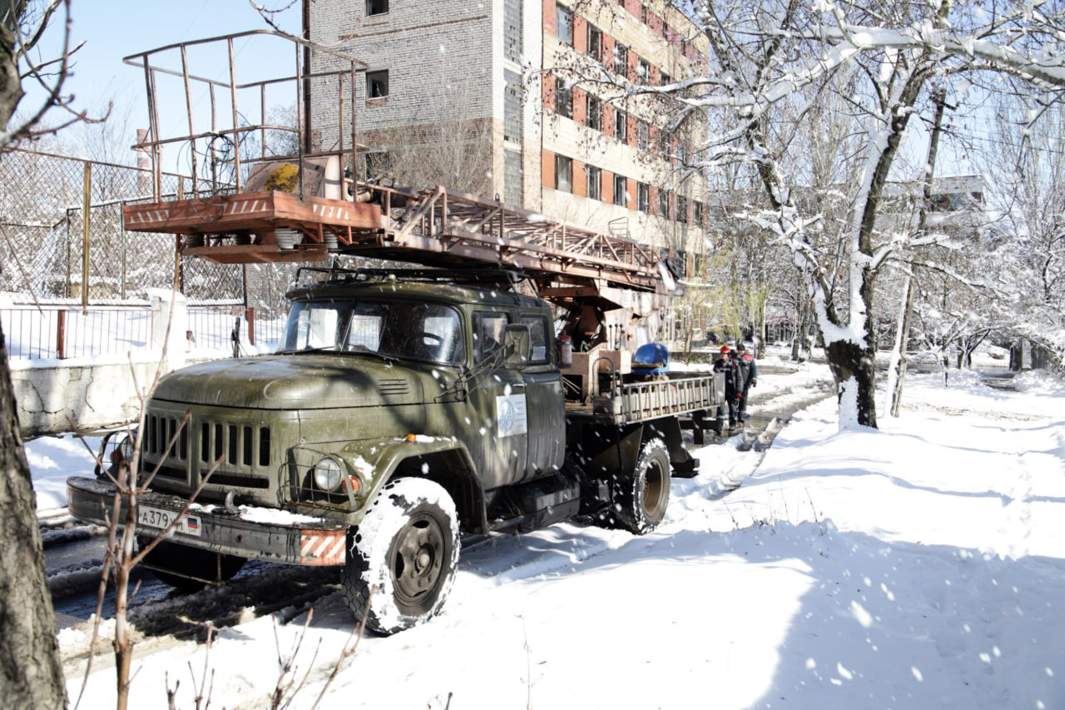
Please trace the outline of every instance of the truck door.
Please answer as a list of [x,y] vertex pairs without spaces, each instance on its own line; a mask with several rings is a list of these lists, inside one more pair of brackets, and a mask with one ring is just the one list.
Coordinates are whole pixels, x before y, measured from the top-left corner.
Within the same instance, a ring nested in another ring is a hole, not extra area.
[[[484,487],[488,489],[517,482],[524,478],[527,464],[529,421],[529,409],[526,397],[526,384],[520,371],[506,368],[499,357],[492,358],[502,347],[505,329],[510,321],[509,315],[504,311],[474,312],[472,325],[473,333],[474,371],[478,373],[470,388],[470,401],[473,420],[470,433],[471,449],[478,454]],[[494,359],[498,366],[485,367],[484,363]]]
[[525,477],[532,477],[539,473],[551,471],[562,466],[565,446],[564,400],[560,373],[556,361],[556,352],[550,321],[545,313],[536,312],[520,314],[518,323],[529,326],[532,346],[530,361],[522,373],[525,384],[528,416],[528,458]]

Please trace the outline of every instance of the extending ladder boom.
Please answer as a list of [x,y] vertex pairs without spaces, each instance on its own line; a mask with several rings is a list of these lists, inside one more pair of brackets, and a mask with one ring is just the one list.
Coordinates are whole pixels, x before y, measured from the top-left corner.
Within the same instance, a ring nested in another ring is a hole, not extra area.
[[433,266],[500,266],[520,269],[534,279],[579,284],[599,283],[617,288],[656,292],[662,282],[656,251],[632,240],[567,225],[538,214],[438,188],[427,190],[410,190],[369,183],[357,183],[357,201],[313,197],[305,200],[284,192],[272,191],[130,205],[125,208],[126,230],[180,234],[182,254],[228,263],[322,260],[332,253],[374,257]]

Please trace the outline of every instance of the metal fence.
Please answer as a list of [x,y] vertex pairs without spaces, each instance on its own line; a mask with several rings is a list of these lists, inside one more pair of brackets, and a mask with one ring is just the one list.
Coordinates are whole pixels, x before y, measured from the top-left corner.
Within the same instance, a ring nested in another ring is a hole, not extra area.
[[[79,301],[16,303],[0,307],[0,326],[4,334],[9,358],[25,360],[57,360],[125,356],[128,352],[147,349],[152,346],[153,310],[147,302],[97,304],[83,310]],[[188,328],[185,335],[189,352],[198,357],[224,357],[234,354],[234,331],[239,339],[239,354],[244,355],[274,351],[279,346],[285,323],[282,317],[257,318],[255,308],[245,309],[240,302],[222,303],[189,303],[188,312]]]
[[[217,264],[198,259],[177,259],[173,235],[132,233],[124,231],[122,214],[124,205],[152,199],[151,171],[132,167],[24,150],[0,152],[0,281],[0,291],[24,293],[39,299],[87,297],[87,301],[143,297],[149,288],[174,288],[177,278],[182,291],[192,298],[210,299],[243,298],[242,267]],[[185,194],[188,181],[182,176],[164,173],[161,186],[166,196]]]

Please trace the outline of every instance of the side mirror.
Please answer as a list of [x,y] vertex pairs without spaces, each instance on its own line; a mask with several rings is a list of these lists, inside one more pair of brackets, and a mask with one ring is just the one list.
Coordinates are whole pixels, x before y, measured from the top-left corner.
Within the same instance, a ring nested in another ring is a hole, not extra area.
[[506,326],[504,333],[504,366],[511,369],[524,367],[531,360],[531,333],[528,325],[513,324]]

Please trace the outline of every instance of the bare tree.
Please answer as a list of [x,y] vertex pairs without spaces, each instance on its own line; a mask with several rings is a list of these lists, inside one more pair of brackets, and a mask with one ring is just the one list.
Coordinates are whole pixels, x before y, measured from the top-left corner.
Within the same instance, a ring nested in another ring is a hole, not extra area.
[[[678,113],[698,111],[717,116],[726,129],[715,133],[699,153],[707,166],[739,161],[751,166],[763,191],[763,208],[749,216],[790,250],[810,297],[840,395],[841,424],[877,425],[874,392],[877,331],[874,299],[876,276],[899,249],[936,243],[940,236],[882,231],[877,227],[889,178],[899,167],[900,146],[934,76],[948,82],[961,75],[989,76],[988,90],[1001,92],[1005,76],[1029,86],[1065,86],[1065,70],[1060,67],[1062,10],[1045,8],[1033,13],[1021,2],[995,1],[992,13],[946,0],[924,5],[900,4],[877,0],[862,3],[795,0],[776,0],[753,8],[746,2],[696,2],[695,10],[712,48],[709,74],[666,86],[620,84],[628,96],[652,94],[673,99]],[[843,224],[826,224],[826,214],[802,199],[808,175],[792,151],[800,127],[812,118],[814,107],[833,91],[849,106],[857,158],[846,182],[848,214]],[[842,93],[835,84],[847,73],[848,91]]]
[[[28,465],[24,454],[3,334],[0,330],[0,507],[3,511],[0,535],[3,564],[0,573],[0,696],[9,707],[65,707],[67,700],[56,640],[54,613],[45,581],[42,543],[36,520],[36,504]],[[32,3],[27,0],[6,0],[0,3],[0,151],[19,142],[50,134],[66,126],[88,120],[87,114],[72,109],[72,97],[63,93],[72,54],[70,0],[51,0],[46,3]],[[50,60],[41,59],[37,47],[59,12],[64,17],[60,55]],[[23,82],[38,84],[45,92],[44,100],[17,119],[13,119],[25,95]],[[54,111],[64,114],[59,123],[46,126],[43,121]]]

